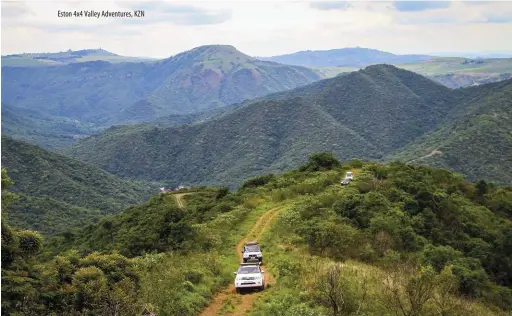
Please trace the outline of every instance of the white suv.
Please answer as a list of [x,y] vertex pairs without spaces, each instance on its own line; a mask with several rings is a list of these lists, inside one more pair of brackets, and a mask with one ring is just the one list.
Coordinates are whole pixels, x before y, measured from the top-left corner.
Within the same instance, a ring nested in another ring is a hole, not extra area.
[[353,178],[353,173],[351,172],[346,172],[346,174],[345,179],[349,179],[352,180]]
[[262,255],[262,253],[259,245],[257,241],[253,241],[251,242],[247,242],[244,246],[242,253],[243,262],[248,262],[246,261],[253,259],[257,259],[261,264],[263,260]]
[[264,271],[260,269],[259,263],[241,263],[238,272],[233,272],[236,276],[235,281],[235,288],[237,293],[244,289],[255,289],[264,290],[265,284],[264,275]]

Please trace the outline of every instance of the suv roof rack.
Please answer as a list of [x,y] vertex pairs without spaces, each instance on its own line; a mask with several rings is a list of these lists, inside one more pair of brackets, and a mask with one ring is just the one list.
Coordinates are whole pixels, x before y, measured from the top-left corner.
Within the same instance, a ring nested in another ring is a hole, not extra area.
[[249,261],[247,262],[243,263],[245,262],[240,263],[240,266],[253,266],[257,265],[258,266],[262,264],[258,261],[254,261],[250,262]]

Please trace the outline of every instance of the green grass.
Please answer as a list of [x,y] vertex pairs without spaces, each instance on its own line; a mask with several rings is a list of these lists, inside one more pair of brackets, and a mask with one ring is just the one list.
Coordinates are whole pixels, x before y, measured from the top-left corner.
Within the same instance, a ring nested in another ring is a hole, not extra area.
[[484,59],[482,64],[462,64],[465,60],[469,60],[471,59],[457,58],[437,58],[430,61],[411,64],[405,64],[395,65],[401,68],[427,75],[435,75],[453,73],[461,74],[464,73],[470,74],[475,73],[484,73],[495,74],[508,73],[512,72],[512,58]]

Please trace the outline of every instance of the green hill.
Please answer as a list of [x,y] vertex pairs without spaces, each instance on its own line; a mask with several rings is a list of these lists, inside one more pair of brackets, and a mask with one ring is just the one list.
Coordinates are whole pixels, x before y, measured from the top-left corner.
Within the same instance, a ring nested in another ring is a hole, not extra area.
[[314,71],[303,67],[291,66],[257,60],[237,51],[233,46],[217,45],[198,47],[169,58],[150,63],[112,63],[104,61],[95,61],[80,63],[73,63],[58,67],[2,67],[2,101],[12,105],[21,111],[37,109],[49,115],[67,118],[86,123],[108,126],[115,124],[147,121],[163,115],[192,113],[197,111],[217,108],[274,92],[290,89],[310,83],[323,77]]
[[[172,180],[182,183],[238,186],[245,178],[264,172],[274,172],[293,168],[304,162],[309,153],[317,151],[331,151],[339,157],[381,159],[400,158],[409,161],[425,156],[435,165],[459,171],[473,179],[486,179],[502,184],[510,183],[510,173],[507,168],[509,123],[508,94],[502,91],[510,86],[510,80],[471,88],[452,90],[414,73],[387,65],[377,65],[291,90],[272,94],[218,113],[200,124],[200,117],[173,119],[193,125],[173,126],[171,118],[159,128],[148,125],[137,127],[118,127],[80,141],[65,152],[122,177],[151,180]],[[402,151],[410,152],[425,135],[455,123],[462,130],[469,126],[460,120],[475,116],[483,120],[482,114],[494,116],[490,118],[498,128],[479,123],[471,125],[472,130],[464,133],[479,135],[480,141],[470,141],[471,137],[459,138],[452,134],[439,136],[418,152],[393,156]],[[434,163],[435,156],[428,156],[441,142],[457,139],[459,149],[454,148],[449,163]],[[470,161],[471,151],[481,153],[479,160]],[[483,139],[493,139],[492,143],[485,144]]]
[[[510,233],[512,229],[510,188],[499,188],[484,182],[473,184],[447,170],[393,163],[387,164],[366,163],[356,160],[340,165],[327,154],[313,156],[302,168],[279,175],[263,176],[248,180],[237,192],[214,189],[198,188],[184,197],[186,208],[178,208],[177,195],[171,193],[156,195],[148,202],[104,219],[100,223],[69,232],[50,241],[47,255],[53,251],[75,249],[82,255],[95,251],[117,251],[135,261],[141,284],[136,300],[142,305],[150,303],[154,311],[164,315],[196,315],[205,310],[221,313],[246,308],[249,315],[285,315],[289,310],[305,315],[332,315],[333,305],[348,314],[358,312],[367,315],[388,315],[404,313],[466,315],[505,315],[512,307]],[[262,246],[268,283],[264,292],[239,295],[232,292],[233,273],[239,264],[238,244],[256,238]],[[353,171],[356,178],[347,186],[340,186],[339,181],[348,169]],[[343,296],[330,296],[331,291],[342,292]],[[73,261],[73,254],[58,259]]]
[[341,157],[379,158],[405,145],[433,129],[446,115],[456,101],[456,95],[449,89],[413,73],[391,66],[377,65],[352,73],[325,80],[297,89],[270,95],[254,102],[241,105],[237,108],[214,119],[198,124],[167,128],[143,127],[124,127],[112,128],[100,134],[83,139],[67,151],[79,159],[98,166],[110,172],[124,177],[151,180],[174,180],[180,183],[237,186],[246,178],[264,172],[278,171],[293,168],[304,162],[311,152],[330,151]]
[[422,164],[446,168],[462,173],[472,180],[481,178],[490,179],[498,183],[512,185],[512,161],[512,117],[511,113],[512,105],[512,80],[505,81],[465,90],[465,100],[452,110],[447,118],[437,128],[420,139],[407,146],[400,153],[393,154],[390,158],[400,159],[411,163]]
[[20,194],[22,198],[13,206],[13,210],[9,216],[11,221],[21,227],[39,230],[46,234],[54,233],[98,219],[102,215],[116,213],[129,206],[142,202],[155,189],[145,184],[122,180],[104,171],[71,158],[47,151],[39,147],[3,136],[2,141],[2,167],[8,169],[9,175],[14,182],[13,191]]

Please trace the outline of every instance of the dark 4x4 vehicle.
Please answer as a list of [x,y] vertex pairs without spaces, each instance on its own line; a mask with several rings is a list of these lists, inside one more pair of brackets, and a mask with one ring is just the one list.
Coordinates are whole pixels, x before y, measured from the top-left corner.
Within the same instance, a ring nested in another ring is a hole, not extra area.
[[253,241],[245,243],[244,247],[242,251],[243,256],[243,262],[246,262],[251,259],[257,259],[261,264],[262,262],[262,254],[261,249],[257,241]]

